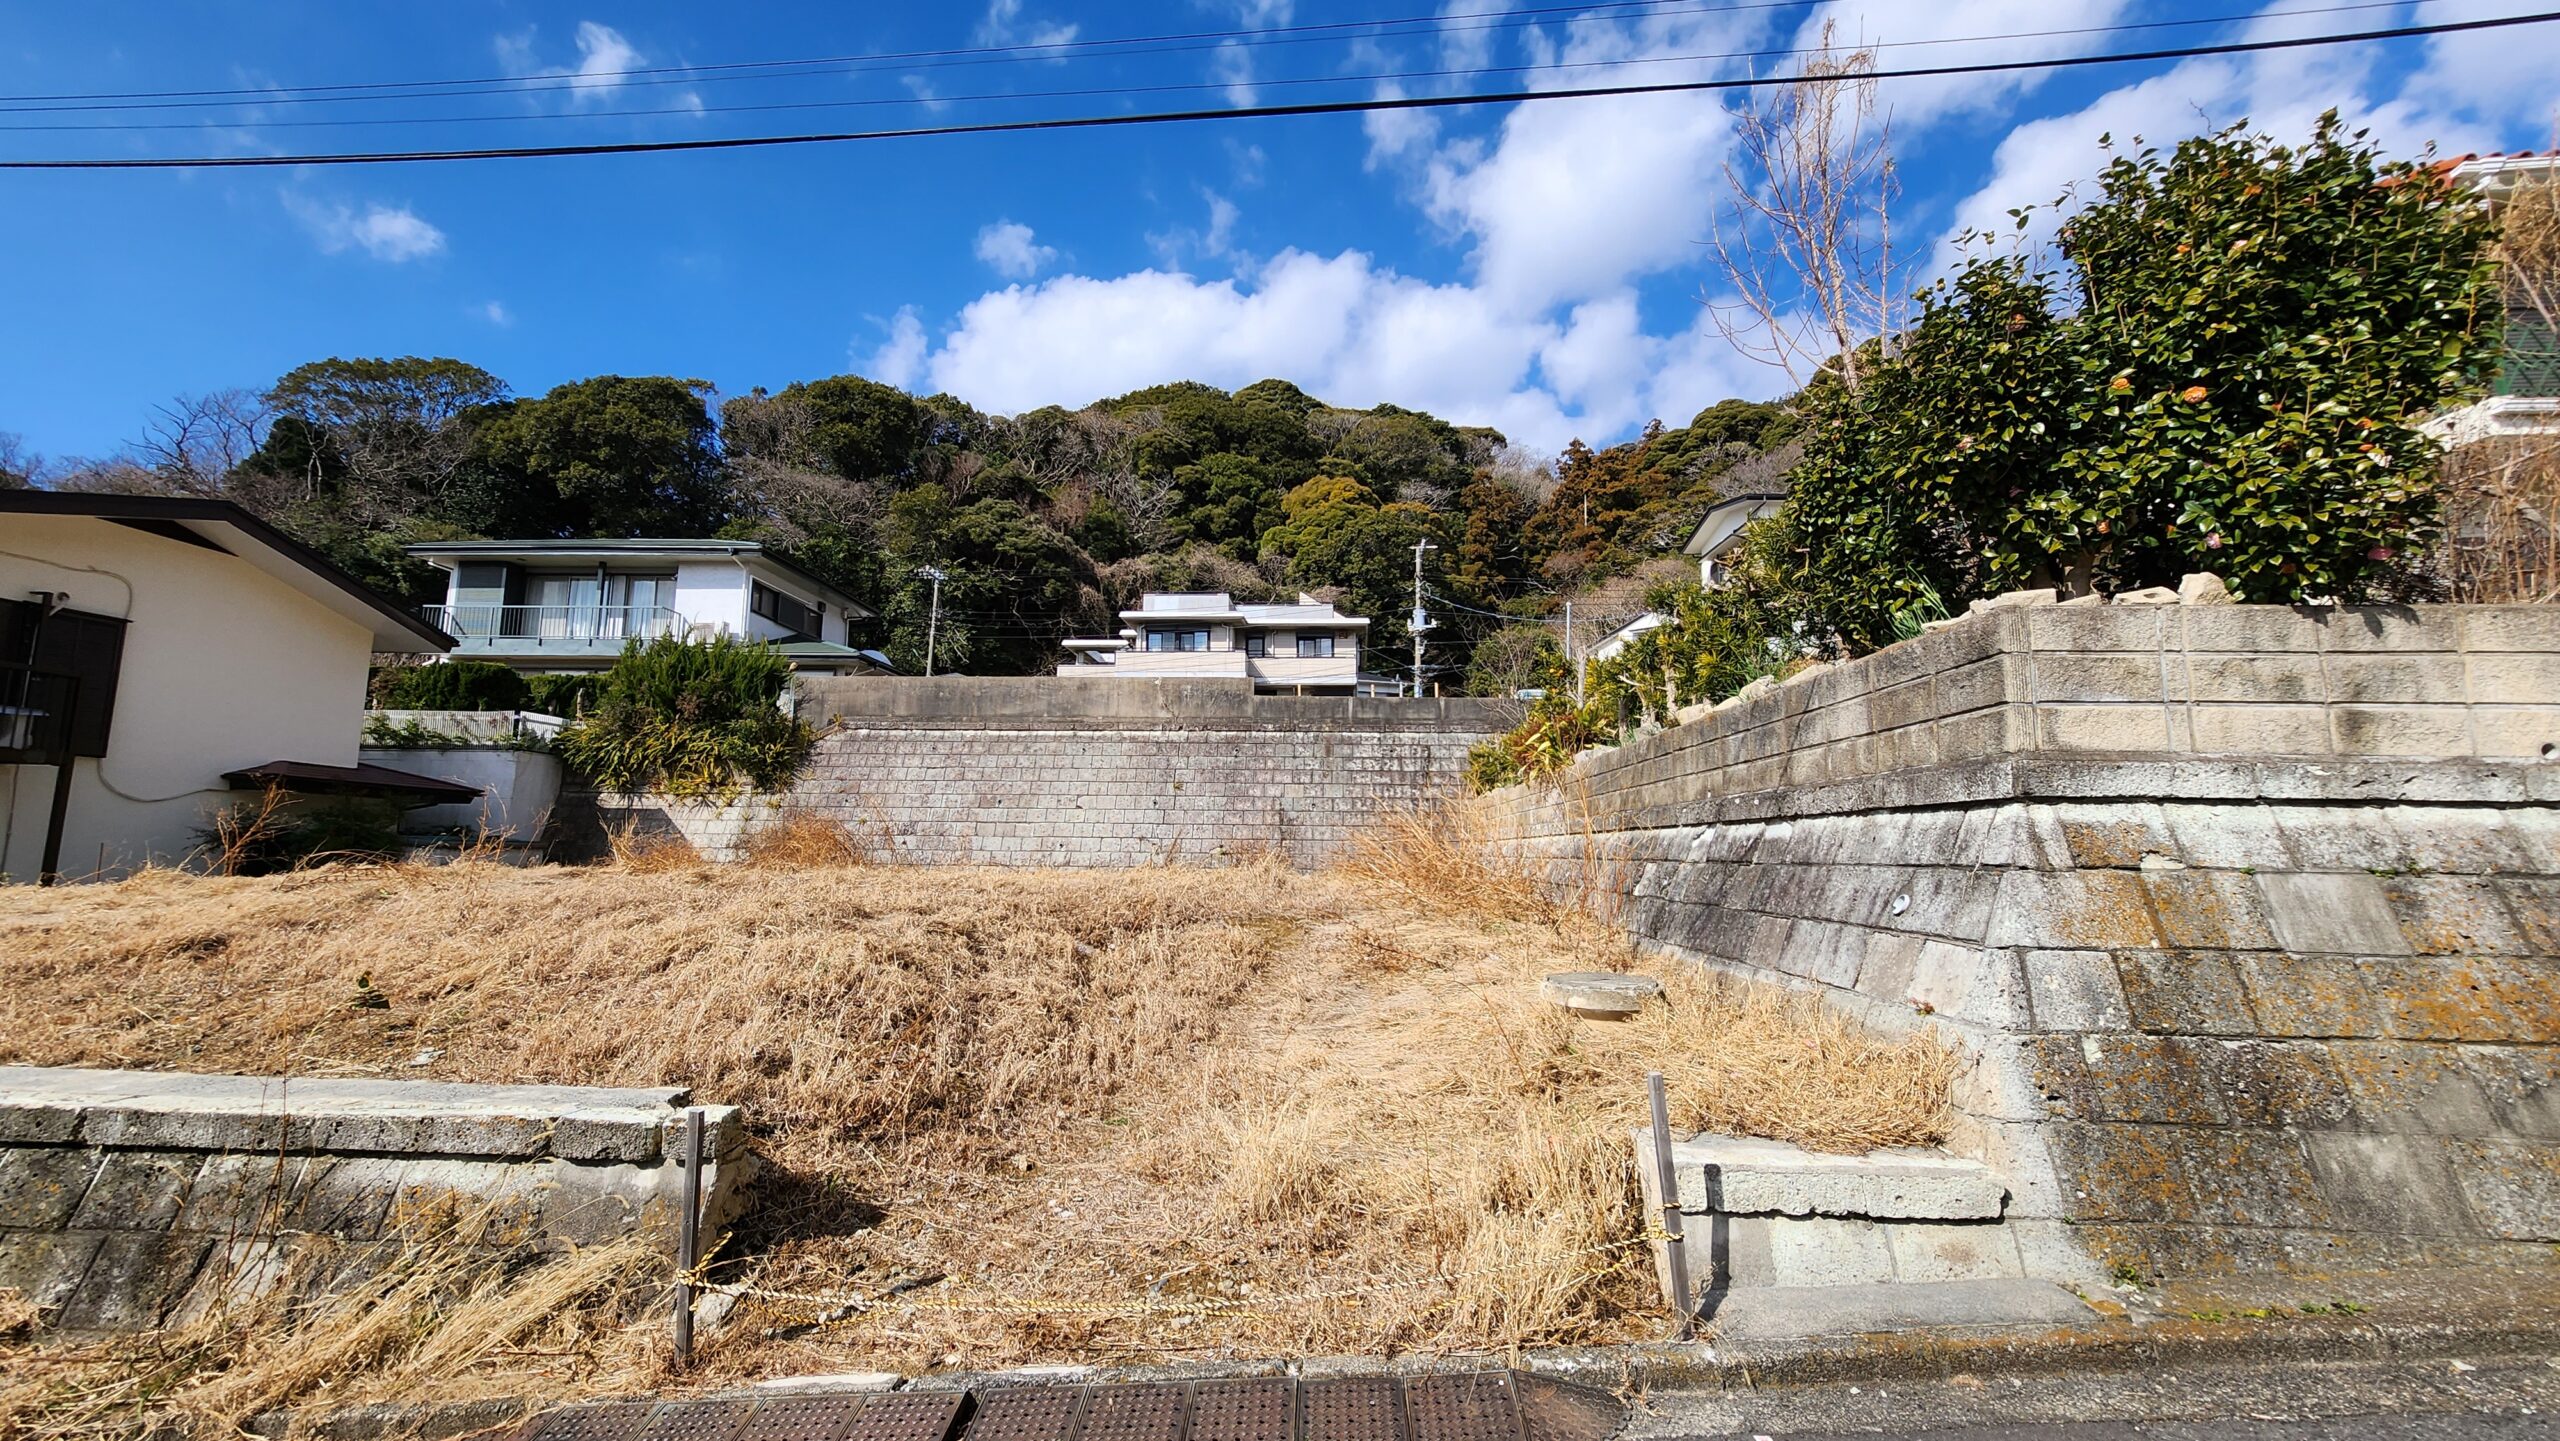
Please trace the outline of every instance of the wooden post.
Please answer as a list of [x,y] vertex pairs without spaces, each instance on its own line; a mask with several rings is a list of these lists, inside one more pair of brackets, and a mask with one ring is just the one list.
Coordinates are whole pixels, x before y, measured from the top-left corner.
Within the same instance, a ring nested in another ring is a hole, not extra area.
[[693,1275],[700,1262],[701,1173],[703,1152],[704,1112],[698,1107],[686,1111],[682,1166],[682,1209],[679,1219],[678,1248],[679,1275],[675,1293],[674,1330],[676,1364],[681,1368],[690,1366],[693,1346]]
[[1661,1228],[1665,1235],[1666,1274],[1677,1318],[1676,1339],[1691,1339],[1695,1313],[1688,1272],[1683,1219],[1680,1207],[1670,1134],[1665,1083],[1661,1072],[1649,1072],[1647,1078],[1656,1180],[1661,1214]]

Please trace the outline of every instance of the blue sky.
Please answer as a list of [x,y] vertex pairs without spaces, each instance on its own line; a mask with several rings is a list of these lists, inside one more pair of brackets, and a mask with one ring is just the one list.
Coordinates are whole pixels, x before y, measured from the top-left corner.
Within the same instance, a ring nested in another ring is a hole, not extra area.
[[[264,385],[298,362],[334,355],[445,354],[477,362],[530,395],[589,373],[676,373],[734,393],[852,370],[1008,413],[1186,377],[1232,386],[1276,373],[1343,405],[1391,401],[1494,426],[1535,450],[1621,438],[1656,414],[1676,423],[1721,396],[1775,394],[1785,377],[1736,353],[1705,317],[1731,127],[1717,97],[1685,94],[1452,110],[668,155],[381,167],[0,174],[0,430],[53,457],[111,452],[173,395]],[[9,96],[218,89],[261,92],[217,107],[65,111],[0,101],[0,126],[148,124],[168,129],[0,130],[8,156],[222,154],[600,141],[935,124],[976,119],[1741,73],[1754,62],[1714,57],[1802,44],[1827,18],[1900,64],[2126,49],[2526,12],[2531,0],[2214,4],[2207,0],[1681,0],[1525,17],[1523,0],[999,0],[752,6],[457,3],[429,6],[268,3],[0,7],[0,91]],[[2369,46],[1884,86],[1904,185],[1893,227],[1908,254],[1942,257],[1948,236],[2093,171],[2101,131],[2167,141],[2243,117],[2290,135],[2333,104],[2405,152],[2553,145],[2559,25]],[[528,76],[493,93],[307,105],[278,101],[271,87]],[[981,51],[727,78],[614,71],[920,51]],[[1241,30],[1253,40],[1096,47],[1112,37]],[[2211,23],[2125,32],[1977,38],[2182,19]],[[1147,94],[987,100],[956,97],[1167,86]],[[1435,16],[1385,31],[1283,27]],[[1415,74],[1531,65],[1477,80]],[[1084,47],[995,53],[982,48],[1062,41]]]

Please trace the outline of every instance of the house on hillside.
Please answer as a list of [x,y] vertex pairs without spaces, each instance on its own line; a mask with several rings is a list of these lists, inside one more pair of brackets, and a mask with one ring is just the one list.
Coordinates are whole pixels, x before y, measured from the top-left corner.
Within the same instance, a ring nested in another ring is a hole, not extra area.
[[1738,545],[1741,531],[1750,522],[1774,514],[1787,497],[1789,474],[1803,458],[1802,441],[1791,441],[1772,450],[1746,458],[1715,478],[1716,498],[1704,514],[1682,552],[1699,560],[1701,586],[1715,590],[1725,584],[1731,555]]
[[455,638],[454,657],[501,662],[529,672],[566,673],[607,669],[630,641],[670,637],[700,640],[722,635],[772,643],[800,672],[822,675],[885,674],[893,669],[884,654],[851,644],[852,627],[875,613],[755,542],[669,539],[456,541],[410,545],[406,551],[447,574],[446,599],[424,610],[424,619]]
[[[2490,394],[2473,404],[2433,418],[2425,428],[2452,447],[2517,436],[2560,435],[2560,277],[2545,275],[2526,277],[2509,274],[2506,285],[2505,328],[2499,374]],[[2526,186],[2560,186],[2560,151],[2537,153],[2467,155],[2438,163],[2453,180],[2484,196],[2495,211]]]
[[1363,677],[1359,669],[1361,646],[1370,622],[1302,593],[1294,604],[1237,604],[1228,593],[1148,593],[1136,609],[1119,613],[1123,626],[1114,638],[1069,638],[1062,643],[1074,658],[1058,667],[1061,676],[1147,678],[1226,678],[1250,680],[1261,693],[1369,695],[1396,683]]
[[228,502],[190,498],[0,491],[0,872],[15,881],[122,874],[147,864],[180,864],[198,852],[217,811],[274,786],[284,792],[376,796],[409,806],[472,800],[475,788],[359,762],[369,658],[377,651],[443,654],[454,641],[409,611],[364,588],[325,559]]

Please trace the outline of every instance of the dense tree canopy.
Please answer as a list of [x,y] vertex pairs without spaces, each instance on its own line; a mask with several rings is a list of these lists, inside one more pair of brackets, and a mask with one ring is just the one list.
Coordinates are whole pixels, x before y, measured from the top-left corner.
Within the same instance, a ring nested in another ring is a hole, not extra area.
[[[1562,490],[1547,462],[1510,451],[1501,435],[1391,405],[1345,410],[1276,378],[1233,391],[1182,381],[1067,408],[991,417],[947,395],[915,396],[858,376],[825,377],[730,397],[714,409],[707,385],[668,377],[598,376],[518,398],[501,379],[458,359],[396,357],[322,360],[293,369],[267,390],[182,403],[186,428],[140,455],[69,476],[65,483],[225,494],[272,518],[378,587],[413,601],[433,600],[437,574],[402,554],[408,542],[465,537],[725,537],[766,542],[882,613],[867,635],[907,669],[923,668],[933,567],[945,576],[933,647],[936,670],[1026,674],[1058,663],[1060,638],[1115,630],[1117,613],[1148,589],[1222,589],[1261,603],[1312,593],[1374,619],[1365,671],[1400,679],[1409,672],[1414,545],[1425,540],[1425,602],[1433,617],[1425,679],[1454,689],[1517,667],[1468,670],[1477,638],[1555,609],[1565,588],[1626,570],[1695,520],[1720,472],[1783,414],[1778,407],[1726,401],[1689,426],[1606,452],[1576,445]],[[0,484],[39,466],[11,462]]]

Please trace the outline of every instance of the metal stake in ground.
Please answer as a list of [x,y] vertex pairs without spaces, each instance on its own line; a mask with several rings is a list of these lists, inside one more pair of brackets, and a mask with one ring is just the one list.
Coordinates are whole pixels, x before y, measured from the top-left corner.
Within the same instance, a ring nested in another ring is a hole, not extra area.
[[1695,1310],[1688,1273],[1684,1231],[1670,1136],[1665,1082],[1661,1072],[1648,1072],[1647,1079],[1655,1170],[1664,1236],[1666,1273],[1677,1318],[1676,1340],[1691,1339]]
[[689,1366],[692,1357],[694,1277],[700,1263],[699,1238],[704,1112],[697,1106],[686,1111],[682,1167],[682,1203],[678,1234],[678,1275],[674,1305],[674,1335],[676,1364],[680,1367]]

